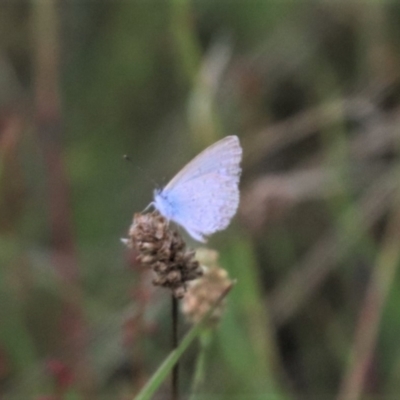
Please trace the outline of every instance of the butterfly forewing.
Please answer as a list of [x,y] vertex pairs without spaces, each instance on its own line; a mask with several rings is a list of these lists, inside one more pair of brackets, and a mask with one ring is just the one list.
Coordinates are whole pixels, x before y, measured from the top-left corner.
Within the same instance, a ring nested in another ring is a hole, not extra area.
[[194,179],[200,176],[219,169],[223,173],[225,168],[227,174],[240,176],[241,169],[239,165],[242,157],[242,150],[237,136],[227,136],[205,149],[186,165],[167,185],[163,191],[170,190],[175,186],[180,184],[188,180]]

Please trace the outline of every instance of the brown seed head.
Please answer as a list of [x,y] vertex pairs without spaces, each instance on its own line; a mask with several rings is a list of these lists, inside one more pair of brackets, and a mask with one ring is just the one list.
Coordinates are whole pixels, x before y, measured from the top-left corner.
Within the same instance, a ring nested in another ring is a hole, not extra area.
[[[197,323],[217,300],[220,296],[232,283],[227,272],[218,265],[218,254],[216,251],[207,249],[199,249],[197,252],[197,258],[203,266],[203,276],[189,284],[187,292],[183,299],[182,306],[182,311],[191,323]],[[222,301],[214,311],[209,321],[210,326],[215,326],[222,316],[226,301]]]
[[129,231],[129,238],[122,241],[130,248],[135,249],[138,253],[137,259],[141,263],[152,268],[155,275],[153,281],[153,285],[166,287],[171,289],[174,296],[181,299],[184,295],[189,281],[196,279],[202,275],[202,270],[198,262],[194,257],[195,252],[186,249],[185,243],[177,231],[170,228],[167,220],[156,211],[151,213],[143,214],[138,213],[134,215],[133,221]]

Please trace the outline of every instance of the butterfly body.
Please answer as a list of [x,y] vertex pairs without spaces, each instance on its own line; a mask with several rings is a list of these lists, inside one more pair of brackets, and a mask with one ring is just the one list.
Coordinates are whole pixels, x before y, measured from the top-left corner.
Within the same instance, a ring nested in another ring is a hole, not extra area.
[[242,150],[238,138],[234,136],[228,136],[207,148],[184,167],[170,182],[164,189],[155,191],[154,198],[154,205],[164,217],[175,222],[183,227],[194,239],[204,242],[206,237],[217,231],[225,229],[236,212],[239,202],[239,191],[238,187],[241,170],[240,165]]

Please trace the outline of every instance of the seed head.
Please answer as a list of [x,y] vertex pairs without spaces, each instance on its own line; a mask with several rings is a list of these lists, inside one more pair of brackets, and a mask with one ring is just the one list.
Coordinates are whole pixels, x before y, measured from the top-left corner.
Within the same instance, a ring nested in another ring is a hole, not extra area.
[[135,249],[138,253],[137,259],[142,264],[152,268],[154,275],[153,284],[157,286],[162,286],[171,289],[174,296],[178,298],[182,298],[186,291],[188,282],[198,278],[203,274],[199,262],[194,259],[195,251],[187,250],[185,243],[178,232],[169,227],[168,221],[156,211],[145,214],[138,213],[134,215],[133,221],[129,231],[129,238],[121,240],[130,248]]
[[[232,283],[226,270],[222,269],[218,264],[218,252],[207,249],[199,249],[197,252],[197,258],[203,267],[203,276],[189,284],[187,292],[184,297],[182,303],[182,311],[190,322],[197,323],[217,300],[220,296]],[[222,301],[214,311],[209,321],[210,326],[215,326],[222,316],[225,306],[225,301]]]

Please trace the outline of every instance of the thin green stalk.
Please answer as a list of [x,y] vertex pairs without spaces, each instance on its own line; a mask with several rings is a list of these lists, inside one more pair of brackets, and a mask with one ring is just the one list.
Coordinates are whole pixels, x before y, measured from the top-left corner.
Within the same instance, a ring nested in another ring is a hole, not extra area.
[[190,400],[195,400],[197,394],[203,385],[205,380],[206,360],[210,348],[212,337],[212,331],[209,329],[203,331],[199,338],[200,346],[199,353],[196,360],[196,364],[191,393]]
[[224,290],[218,299],[210,309],[203,317],[185,336],[178,347],[174,350],[168,356],[135,398],[135,400],[150,400],[154,394],[159,388],[180,358],[194,340],[203,330],[207,321],[210,317],[215,309],[232,289],[234,282],[228,288]]

